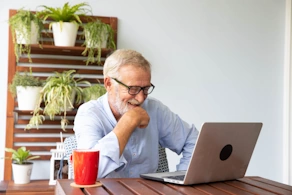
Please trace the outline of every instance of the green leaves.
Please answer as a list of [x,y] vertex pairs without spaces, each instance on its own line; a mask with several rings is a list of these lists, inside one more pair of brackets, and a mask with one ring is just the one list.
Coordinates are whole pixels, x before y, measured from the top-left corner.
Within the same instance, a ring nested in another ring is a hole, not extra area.
[[25,130],[32,129],[30,128],[36,127],[38,130],[39,126],[40,125],[41,125],[45,119],[45,116],[41,114],[40,113],[40,112],[42,109],[38,107],[34,110],[33,115],[30,120],[28,124],[26,125]]
[[90,100],[93,100],[98,98],[107,92],[106,91],[106,90],[104,86],[100,84],[97,84],[90,86],[83,89],[83,96],[84,102],[86,102]]
[[[62,113],[63,111],[63,116],[61,122],[61,128],[65,131],[66,127],[69,122],[66,117],[67,109],[70,108],[74,108],[74,99],[76,104],[80,104],[83,100],[83,90],[79,85],[86,85],[91,86],[90,82],[81,80],[83,78],[77,78],[77,74],[75,74],[76,70],[69,70],[67,71],[63,71],[62,73],[56,72],[52,76],[48,77],[44,86],[41,91],[41,95],[38,106],[35,109],[29,123],[26,127],[26,129],[30,129],[34,127],[38,128],[38,127],[45,119],[44,115],[49,116],[50,120],[54,120],[54,116]],[[43,99],[45,105],[43,111],[44,116],[39,113],[42,111],[41,105]]]
[[53,8],[55,7],[50,7],[43,5],[39,6],[45,9],[44,10],[37,13],[43,20],[47,20],[49,18],[57,22],[75,22],[81,24],[82,24],[82,21],[80,20],[80,16],[83,16],[87,14],[88,13],[92,13],[91,8],[88,3],[85,2],[81,3],[71,6],[70,7],[69,2],[66,3],[62,6],[64,7],[59,7]]
[[5,151],[8,152],[12,153],[12,155],[10,159],[12,159],[15,163],[20,164],[25,164],[27,161],[35,159],[41,157],[39,156],[32,156],[32,153],[31,155],[30,150],[26,150],[26,147],[22,146],[24,147],[21,147],[16,150],[15,150],[11,148],[5,148]]
[[[36,28],[36,32],[32,32],[37,34],[38,41],[40,39],[42,30],[44,29],[44,26],[42,21],[37,15],[30,11],[29,10],[19,9],[16,14],[12,16],[9,20],[9,25],[11,28],[12,38],[13,36],[14,47],[16,59],[17,63],[19,59],[19,57],[22,53],[26,53],[28,55],[29,61],[29,62],[33,62],[32,61],[30,57],[31,45],[31,33],[32,35],[31,28],[32,24],[34,24]],[[16,40],[16,31],[25,40],[26,44],[18,44]]]
[[85,37],[85,42],[82,44],[85,46],[85,50],[81,54],[85,56],[87,55],[86,66],[90,63],[92,64],[96,62],[99,64],[101,63],[101,54],[102,42],[106,40],[106,48],[115,49],[116,49],[116,46],[114,40],[114,33],[115,33],[111,26],[108,24],[102,23],[100,20],[96,19],[88,18],[92,20],[82,25],[83,29],[83,33]]
[[17,96],[16,95],[16,87],[19,86],[27,87],[28,86],[42,86],[44,82],[44,81],[39,79],[38,77],[34,77],[31,72],[29,73],[26,72],[23,74],[18,73],[20,72],[16,72],[13,78],[12,83],[9,85],[9,89],[12,94],[13,97]]

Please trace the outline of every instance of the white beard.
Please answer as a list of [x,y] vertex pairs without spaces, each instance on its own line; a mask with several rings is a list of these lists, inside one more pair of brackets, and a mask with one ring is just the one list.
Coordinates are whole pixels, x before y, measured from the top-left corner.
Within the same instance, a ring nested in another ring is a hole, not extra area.
[[114,108],[121,116],[131,109],[130,107],[129,109],[129,105],[128,102],[129,102],[134,105],[137,104],[135,105],[140,105],[140,102],[139,102],[135,99],[134,98],[129,100],[127,103],[121,101],[118,91],[119,90],[115,90],[116,96],[114,97],[116,97],[112,105],[113,105]]
[[121,116],[129,110],[128,105],[127,103],[121,101],[120,97],[118,92],[116,92],[116,96],[115,101],[113,105],[116,110]]

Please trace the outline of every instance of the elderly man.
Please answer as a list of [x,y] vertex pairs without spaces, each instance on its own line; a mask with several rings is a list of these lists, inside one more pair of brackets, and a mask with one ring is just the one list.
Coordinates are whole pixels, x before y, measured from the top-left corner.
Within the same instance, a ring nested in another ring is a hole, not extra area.
[[88,149],[92,148],[100,150],[100,156],[98,178],[109,177],[138,177],[143,173],[155,172],[157,170],[159,157],[158,152],[159,143],[162,147],[168,148],[178,154],[183,154],[179,164],[177,166],[177,170],[186,170],[198,135],[198,132],[194,125],[188,124],[166,106],[156,99],[148,96],[156,87],[151,83],[151,67],[149,62],[139,53],[132,50],[121,49],[116,51],[107,58],[104,65],[104,83],[107,93],[96,100],[92,100],[80,106],[75,118],[74,127],[78,148],[83,149]]

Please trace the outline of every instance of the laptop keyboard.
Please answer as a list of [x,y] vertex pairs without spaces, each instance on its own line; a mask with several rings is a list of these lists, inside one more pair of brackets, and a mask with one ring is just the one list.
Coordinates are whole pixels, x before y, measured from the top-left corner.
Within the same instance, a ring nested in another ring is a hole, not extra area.
[[164,178],[167,178],[177,180],[183,181],[185,176],[186,175],[179,175],[175,176],[168,176]]

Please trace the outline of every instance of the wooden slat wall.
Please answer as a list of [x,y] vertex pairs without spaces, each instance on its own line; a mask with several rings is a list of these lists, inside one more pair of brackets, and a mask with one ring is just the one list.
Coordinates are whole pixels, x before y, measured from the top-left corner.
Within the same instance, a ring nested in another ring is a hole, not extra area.
[[[22,55],[17,63],[14,53],[14,49],[11,32],[9,28],[9,44],[8,48],[9,52],[8,61],[8,86],[11,81],[16,71],[22,72],[29,71],[30,67],[32,67],[32,74],[41,78],[46,78],[51,75],[56,71],[61,72],[66,70],[75,69],[79,76],[89,81],[93,84],[98,82],[103,83],[102,66],[95,64],[86,66],[85,57],[81,54],[85,48],[81,44],[85,41],[81,39],[81,29],[79,29],[78,37],[76,39],[75,47],[56,47],[53,43],[52,32],[42,34],[46,36],[42,41],[43,45],[41,49],[38,45],[32,45],[31,52],[32,63],[29,63],[27,56]],[[47,118],[38,130],[34,129],[23,131],[31,116],[31,111],[19,111],[17,105],[17,100],[12,97],[8,89],[7,92],[7,107],[6,130],[6,147],[11,148],[17,148],[21,146],[26,146],[33,154],[42,156],[39,160],[50,160],[51,155],[50,150],[56,148],[56,142],[60,142],[60,132],[62,132],[63,138],[70,136],[74,134],[73,129],[74,119],[78,106],[79,105],[75,105],[75,109],[66,113],[70,122],[66,132],[62,131],[60,127],[60,116],[56,116],[54,121],[52,121]],[[103,22],[111,25],[115,32],[115,43],[117,44],[117,17],[108,17],[92,16],[99,19]],[[6,160],[5,163],[4,180],[12,180],[12,173],[11,160]],[[103,63],[106,56],[110,54],[112,51],[108,49],[103,49],[102,51]],[[9,17],[13,16],[17,10],[9,10]],[[85,18],[80,18],[85,22]],[[7,156],[11,154],[6,153]]]

